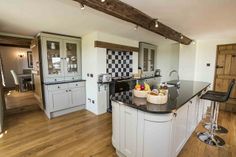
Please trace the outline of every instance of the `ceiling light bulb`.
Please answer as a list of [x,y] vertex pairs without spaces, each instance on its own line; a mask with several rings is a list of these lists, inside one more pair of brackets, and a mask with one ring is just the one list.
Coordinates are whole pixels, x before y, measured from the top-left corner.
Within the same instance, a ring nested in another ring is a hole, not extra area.
[[158,20],[157,18],[155,21],[155,26],[156,28],[159,27]]
[[101,2],[105,2],[105,0],[101,0]]
[[194,45],[197,43],[193,40],[192,43]]
[[134,28],[134,30],[137,30],[138,29],[138,25],[137,24]]
[[81,3],[80,2],[81,8],[81,10],[84,10],[85,8],[85,6]]
[[183,35],[181,33],[180,39],[183,39]]

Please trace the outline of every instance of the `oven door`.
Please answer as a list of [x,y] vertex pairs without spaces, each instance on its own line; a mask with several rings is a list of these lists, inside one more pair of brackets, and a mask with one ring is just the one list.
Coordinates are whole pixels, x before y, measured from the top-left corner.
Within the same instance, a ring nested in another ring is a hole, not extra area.
[[130,87],[129,82],[116,82],[115,85],[115,93],[121,93],[119,92],[129,91],[130,89]]

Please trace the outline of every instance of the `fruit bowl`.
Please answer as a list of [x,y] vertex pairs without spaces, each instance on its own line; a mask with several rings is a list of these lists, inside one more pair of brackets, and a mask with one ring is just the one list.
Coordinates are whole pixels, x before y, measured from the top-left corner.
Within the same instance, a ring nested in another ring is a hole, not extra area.
[[161,94],[158,95],[154,94],[151,92],[147,94],[147,100],[149,103],[156,104],[166,104],[168,99],[168,95],[167,94],[165,95],[159,95]]
[[139,90],[133,89],[133,93],[135,97],[144,98],[146,98],[148,93],[148,91],[144,90]]

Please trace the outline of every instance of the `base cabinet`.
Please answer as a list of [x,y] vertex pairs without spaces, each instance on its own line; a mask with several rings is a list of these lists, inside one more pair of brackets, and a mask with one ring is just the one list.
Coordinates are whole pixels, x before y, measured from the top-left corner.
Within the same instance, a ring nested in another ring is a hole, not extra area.
[[122,153],[129,157],[136,157],[136,153],[137,135],[137,110],[123,105],[121,106],[120,107],[120,114],[121,118],[120,125],[120,149],[121,153]]
[[48,117],[50,118],[58,116],[84,108],[85,103],[86,99],[85,90],[85,82],[77,82],[75,83],[66,83],[60,84],[46,85],[44,86],[45,90],[46,105],[46,109],[45,111]]
[[57,110],[61,110],[67,107],[69,107],[70,101],[69,103],[70,99],[69,101],[68,91],[67,93],[64,89],[58,89],[60,90],[50,91],[48,92],[49,96],[49,102],[51,105],[50,109],[55,111]]
[[139,133],[137,137],[140,142],[137,149],[140,151],[137,156],[138,157],[171,157],[171,152],[172,134],[172,126],[173,114],[158,115],[158,116],[153,114],[141,112],[139,112],[139,116],[142,117],[141,121],[139,122],[143,123],[141,124]]
[[[112,116],[112,124],[113,122],[112,129],[113,127],[112,142],[113,146],[117,149],[119,156],[124,157],[157,157],[157,153],[161,157],[171,157],[171,142],[172,122],[173,114],[165,114],[157,116],[153,114],[146,113],[130,107],[114,102],[112,102],[113,111]],[[156,142],[160,140],[162,142]]]
[[174,119],[174,128],[173,135],[174,139],[173,146],[173,157],[177,156],[183,147],[185,143],[187,140],[187,131],[188,118],[187,120],[188,112],[188,105],[185,105],[183,106],[177,110],[176,115],[176,117]]
[[199,98],[200,97],[196,96],[176,111],[176,113],[162,114],[154,114],[141,111],[124,105],[116,102],[112,102],[113,111],[112,114],[112,143],[115,148],[119,157],[177,157],[179,153],[195,129],[198,124],[199,117],[202,117],[202,112],[199,112],[199,107],[202,105],[199,105]]

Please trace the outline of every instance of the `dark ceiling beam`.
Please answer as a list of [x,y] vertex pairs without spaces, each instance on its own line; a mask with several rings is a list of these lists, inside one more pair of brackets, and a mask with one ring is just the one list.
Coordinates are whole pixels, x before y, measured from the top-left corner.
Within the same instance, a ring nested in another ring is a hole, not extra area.
[[4,35],[0,35],[0,46],[4,46],[15,47],[30,48],[31,40],[33,39],[18,37],[8,36]]
[[192,42],[192,39],[191,39],[186,36],[163,24],[158,21],[158,28],[155,27],[155,19],[149,16],[137,9],[119,0],[106,0],[105,2],[101,2],[101,0],[73,0],[87,6],[105,13],[115,17],[134,24],[139,26],[150,31],[158,34],[164,37],[175,41],[183,44],[188,45]]

